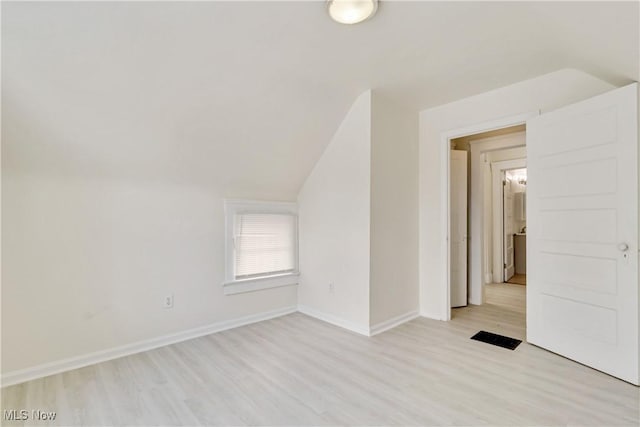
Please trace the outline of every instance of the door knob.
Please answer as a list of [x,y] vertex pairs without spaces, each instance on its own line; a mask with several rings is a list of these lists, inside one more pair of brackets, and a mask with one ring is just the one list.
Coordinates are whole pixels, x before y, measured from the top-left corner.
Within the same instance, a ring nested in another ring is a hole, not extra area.
[[624,252],[628,250],[629,248],[628,244],[624,243],[619,243],[617,247],[619,251]]

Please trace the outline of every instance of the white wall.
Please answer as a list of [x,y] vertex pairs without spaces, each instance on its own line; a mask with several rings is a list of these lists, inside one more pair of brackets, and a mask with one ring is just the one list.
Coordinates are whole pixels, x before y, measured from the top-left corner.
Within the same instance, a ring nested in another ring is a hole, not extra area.
[[310,310],[345,326],[366,333],[369,327],[370,234],[371,174],[370,166],[371,148],[371,91],[367,91],[358,97],[304,184],[298,196],[300,240],[300,269],[299,304],[303,310]]
[[566,69],[549,74],[421,112],[420,117],[419,145],[420,193],[420,248],[419,252],[420,266],[420,303],[421,313],[426,316],[439,319],[446,319],[446,309],[443,304],[446,288],[441,268],[446,262],[441,251],[441,230],[446,219],[441,217],[441,197],[442,181],[445,177],[441,171],[441,150],[446,148],[441,141],[441,136],[445,132],[538,110],[547,111],[602,93],[613,88],[612,85],[577,70]]
[[304,185],[299,195],[300,246],[300,271],[299,305],[302,311],[364,334],[388,320],[418,313],[418,203],[417,114],[406,110],[377,92],[368,91],[357,99]]
[[417,112],[408,111],[390,101],[382,95],[374,91],[372,101],[371,192],[371,308],[370,322],[372,326],[407,313],[417,313],[419,304],[418,291],[418,121]]
[[[224,226],[223,195],[210,189],[147,181],[30,175],[21,174],[11,155],[16,135],[4,134],[3,149],[10,147],[3,157],[2,202],[3,253],[2,266],[2,373],[125,345],[197,327],[296,304],[296,287],[287,287],[230,296],[223,296],[224,264]],[[163,295],[174,293],[174,309],[163,309]]]
[[[3,131],[2,186],[2,264],[2,375],[155,339],[163,336],[260,313],[292,307],[300,303],[341,320],[367,334],[372,320],[382,320],[417,309],[417,118],[380,99],[375,105],[379,121],[372,159],[372,94],[366,91],[356,101],[300,192],[300,266],[302,273],[299,299],[296,287],[284,287],[228,296],[223,295],[224,267],[224,198],[290,200],[296,196],[284,188],[265,191],[234,190],[227,182],[198,185],[174,182],[158,173],[152,161],[135,176],[118,167],[118,163],[105,164],[99,170],[87,168],[80,151],[63,142],[63,134],[48,134],[37,119],[28,129],[21,125],[23,118],[8,114]],[[176,305],[171,309],[162,308],[163,297],[172,292]],[[370,313],[370,283],[373,283],[375,311]],[[91,140],[92,134],[79,131],[74,138]],[[65,156],[65,162],[39,166]],[[372,178],[371,160],[379,169]],[[369,220],[372,210],[376,217],[373,228]],[[380,261],[372,269],[370,256]]]

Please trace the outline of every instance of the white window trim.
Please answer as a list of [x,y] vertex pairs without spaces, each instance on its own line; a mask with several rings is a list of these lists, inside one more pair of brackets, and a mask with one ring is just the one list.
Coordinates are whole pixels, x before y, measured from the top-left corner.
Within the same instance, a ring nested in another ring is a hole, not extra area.
[[298,284],[299,273],[298,269],[299,253],[298,231],[296,228],[296,236],[295,271],[289,273],[250,278],[238,280],[235,279],[234,246],[234,219],[236,214],[244,212],[261,213],[270,213],[291,214],[297,217],[298,213],[297,202],[281,202],[238,200],[225,200],[225,280],[223,284],[224,294],[229,295],[260,290],[285,286],[293,286]]

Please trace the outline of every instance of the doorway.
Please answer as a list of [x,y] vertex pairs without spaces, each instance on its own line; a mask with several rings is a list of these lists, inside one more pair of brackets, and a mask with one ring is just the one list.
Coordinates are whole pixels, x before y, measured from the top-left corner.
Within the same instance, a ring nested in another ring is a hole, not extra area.
[[503,201],[502,215],[503,219],[503,282],[526,286],[526,172],[526,168],[503,171],[502,197]]
[[522,151],[522,158],[492,162],[491,166],[492,176],[492,204],[493,208],[492,249],[492,261],[493,283],[512,283],[526,286],[526,156],[526,152]]
[[[526,338],[527,342],[636,385],[640,384],[640,353],[638,343],[638,226],[638,83],[628,85],[526,120],[529,147],[527,171],[528,177],[528,227],[532,232],[527,245],[529,264],[526,292]],[[442,185],[443,251],[447,304],[449,304],[450,266],[450,228],[449,179]],[[482,253],[483,235],[481,228],[471,227],[470,234],[469,302],[473,298],[474,280],[483,279],[477,272],[473,254]],[[445,146],[442,161],[444,171],[449,172],[450,140],[460,136],[458,131],[441,135]],[[501,120],[490,129],[502,128],[512,120]],[[475,207],[473,188],[476,183],[472,176],[471,213]],[[451,319],[451,305],[442,307],[449,314],[445,320]],[[477,215],[470,214],[471,224],[477,221]],[[474,233],[479,230],[480,239],[476,240]],[[484,298],[476,296],[481,304]],[[466,130],[465,135],[475,134]]]
[[502,184],[507,172],[512,181],[511,171],[526,168],[526,130],[523,124],[486,132],[481,132],[450,140],[449,213],[450,235],[449,271],[450,283],[449,307],[454,308],[467,306],[468,304],[479,305],[486,301],[487,284],[504,282],[504,242],[510,243],[506,253],[511,259],[511,271],[515,271],[514,259],[513,236],[506,240],[503,228],[503,206],[508,206],[507,212],[511,219],[507,222],[508,230],[521,230],[523,225],[513,223],[514,197],[514,190],[519,193],[522,185],[517,182],[508,188],[512,190],[508,193],[509,201],[506,205],[503,201],[503,189]]

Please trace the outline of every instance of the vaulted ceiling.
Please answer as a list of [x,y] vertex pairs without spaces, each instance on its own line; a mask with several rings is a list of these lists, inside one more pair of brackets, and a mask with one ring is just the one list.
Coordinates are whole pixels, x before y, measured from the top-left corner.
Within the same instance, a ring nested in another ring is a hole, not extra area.
[[348,27],[329,20],[323,1],[303,2],[148,2],[2,3],[2,72],[3,166],[11,170],[65,176],[164,181],[215,188],[226,196],[264,195],[279,198],[293,198],[357,95],[370,87],[418,111],[564,68],[577,68],[616,85],[638,80],[639,48],[638,2],[552,2],[382,2],[375,18],[362,24]]

